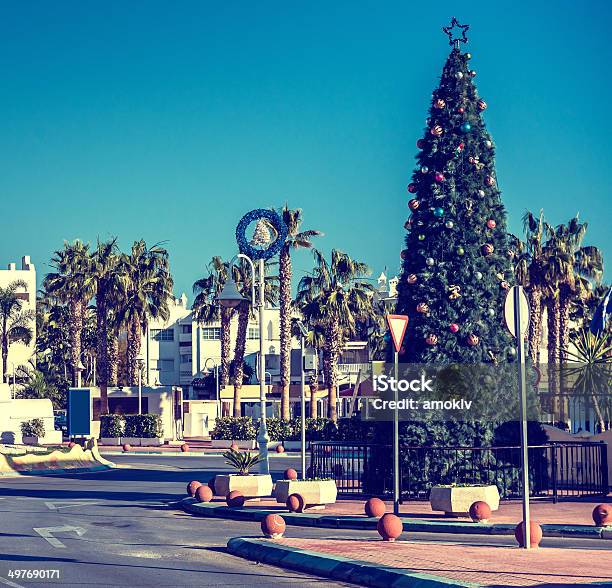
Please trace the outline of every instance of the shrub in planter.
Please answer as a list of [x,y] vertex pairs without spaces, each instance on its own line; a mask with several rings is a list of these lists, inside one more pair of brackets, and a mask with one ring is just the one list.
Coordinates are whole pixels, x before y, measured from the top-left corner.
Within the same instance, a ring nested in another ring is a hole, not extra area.
[[115,414],[100,415],[100,438],[118,438],[124,436],[125,420],[123,415]]
[[249,452],[243,452],[231,450],[223,453],[223,455],[226,459],[225,463],[233,467],[237,470],[237,474],[241,476],[248,476],[251,468],[258,464],[261,460],[258,455],[253,455]]
[[216,440],[255,440],[257,436],[258,424],[249,417],[223,417],[216,420],[215,427],[211,433],[211,439]]
[[41,418],[36,418],[21,423],[21,431],[23,437],[37,437],[41,438],[45,436],[45,431],[44,422]]
[[125,424],[124,437],[141,438],[153,439],[154,438],[159,438],[163,436],[163,428],[161,418],[161,416],[156,414],[142,414],[138,415],[125,415]]

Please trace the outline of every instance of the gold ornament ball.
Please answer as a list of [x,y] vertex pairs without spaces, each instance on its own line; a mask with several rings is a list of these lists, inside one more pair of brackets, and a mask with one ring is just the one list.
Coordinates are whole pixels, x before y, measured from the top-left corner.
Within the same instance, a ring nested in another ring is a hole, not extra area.
[[477,105],[479,110],[482,111],[486,110],[487,106],[487,104],[484,100],[480,99],[479,101],[478,99]]
[[418,280],[416,274],[410,274],[407,278],[407,283],[413,285],[411,284],[415,284]]
[[427,304],[422,302],[423,303],[419,303],[416,308],[417,312],[421,313],[423,314],[428,312],[429,310],[429,308]]
[[471,346],[477,346],[479,343],[479,338],[478,336],[474,334],[470,334],[467,339],[468,344]]
[[430,334],[426,337],[425,341],[427,345],[433,346],[437,344],[438,343],[438,339],[437,335],[433,334]]

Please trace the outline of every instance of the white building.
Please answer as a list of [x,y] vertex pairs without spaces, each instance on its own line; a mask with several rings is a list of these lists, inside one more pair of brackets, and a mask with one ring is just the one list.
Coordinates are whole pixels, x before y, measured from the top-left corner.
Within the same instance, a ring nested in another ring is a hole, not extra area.
[[[6,270],[0,270],[0,287],[5,288],[10,284],[18,280],[24,281],[27,287],[19,289],[17,295],[23,301],[22,310],[25,311],[30,310],[36,312],[36,273],[34,264],[31,261],[29,256],[23,256],[21,262],[21,268],[18,269],[16,263],[9,263]],[[11,344],[9,350],[7,369],[9,377],[12,377],[13,371],[22,365],[26,365],[30,360],[34,358],[36,335],[36,321],[34,320],[29,324],[34,333],[31,343],[27,346],[20,342]],[[2,374],[2,366],[0,361],[0,382],[4,381],[4,374]]]

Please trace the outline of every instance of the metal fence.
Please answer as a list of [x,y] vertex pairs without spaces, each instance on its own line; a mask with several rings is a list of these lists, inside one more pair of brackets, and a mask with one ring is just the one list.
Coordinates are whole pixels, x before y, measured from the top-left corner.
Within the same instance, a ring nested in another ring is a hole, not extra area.
[[[400,447],[400,491],[403,500],[427,499],[432,486],[438,484],[496,484],[502,498],[520,497],[520,447]],[[548,497],[555,501],[561,498],[608,494],[607,444],[588,442],[564,442],[529,447],[530,492],[532,496]],[[391,496],[393,484],[391,446],[367,443],[325,442],[311,442],[310,476],[315,477],[330,477],[336,480],[339,493],[348,495]]]

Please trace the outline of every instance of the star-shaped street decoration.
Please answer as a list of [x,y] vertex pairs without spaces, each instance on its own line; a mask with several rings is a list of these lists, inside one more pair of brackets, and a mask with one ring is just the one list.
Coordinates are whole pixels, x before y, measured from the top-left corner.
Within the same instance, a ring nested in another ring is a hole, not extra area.
[[[449,44],[459,49],[460,43],[467,43],[468,41],[466,33],[469,29],[469,25],[461,25],[455,17],[452,17],[450,26],[444,27],[442,29],[445,34],[449,36]],[[454,29],[460,29],[460,33],[459,30],[454,32]]]

